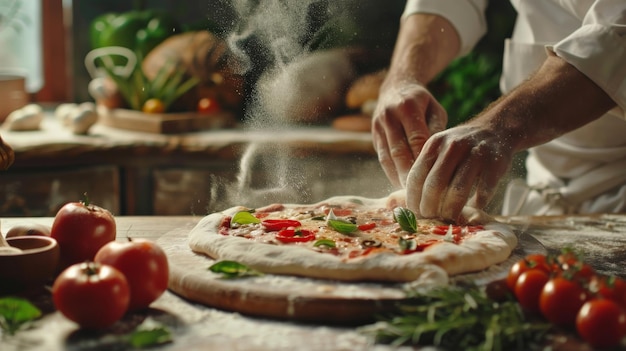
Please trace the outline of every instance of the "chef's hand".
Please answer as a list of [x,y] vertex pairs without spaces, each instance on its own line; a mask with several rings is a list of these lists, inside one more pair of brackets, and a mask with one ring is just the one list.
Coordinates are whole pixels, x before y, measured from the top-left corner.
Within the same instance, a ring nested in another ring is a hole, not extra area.
[[407,207],[415,212],[419,217],[436,218],[457,222],[460,218],[461,211],[466,204],[481,209],[485,207],[493,195],[499,180],[508,170],[512,162],[514,153],[503,134],[486,123],[481,123],[474,120],[431,136],[422,149],[415,163],[409,172],[406,187]]
[[416,82],[396,81],[388,77],[381,88],[376,108],[374,112],[372,129],[374,146],[377,151],[379,160],[384,171],[391,182],[396,187],[405,186],[407,175],[427,139],[434,133],[444,129],[447,122],[447,113],[424,86]]

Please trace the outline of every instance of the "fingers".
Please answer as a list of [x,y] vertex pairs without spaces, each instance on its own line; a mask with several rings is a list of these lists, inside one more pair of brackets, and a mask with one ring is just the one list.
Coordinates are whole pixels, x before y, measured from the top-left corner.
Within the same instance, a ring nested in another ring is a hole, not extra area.
[[434,136],[427,142],[422,151],[408,177],[407,190],[407,206],[421,217],[430,218],[437,218],[449,221],[457,222],[463,209],[466,204],[479,208],[484,208],[492,197],[498,184],[500,178],[506,171],[510,162],[509,158],[493,156],[498,154],[498,150],[492,147],[492,143],[477,142],[470,139],[456,139],[443,132]]
[[404,187],[407,175],[415,160],[415,159],[428,135],[426,128],[424,123],[420,123],[422,119],[408,112],[402,113],[402,116],[396,116],[395,112],[387,111],[374,120],[373,130],[374,144],[378,154],[379,161],[387,176],[394,185]]

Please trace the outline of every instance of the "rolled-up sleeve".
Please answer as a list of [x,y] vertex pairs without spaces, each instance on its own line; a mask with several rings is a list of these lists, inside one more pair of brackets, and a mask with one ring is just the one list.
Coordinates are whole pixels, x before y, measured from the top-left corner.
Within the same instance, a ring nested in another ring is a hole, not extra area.
[[626,0],[597,0],[585,15],[582,26],[564,39],[552,46],[547,46],[547,49],[574,66],[601,87],[620,107],[622,116],[626,117]]
[[459,57],[469,53],[486,32],[487,26],[485,16],[485,11],[487,4],[487,0],[408,0],[402,17],[404,18],[413,14],[420,13],[426,13],[439,15],[449,20],[458,32],[461,42],[461,48]]

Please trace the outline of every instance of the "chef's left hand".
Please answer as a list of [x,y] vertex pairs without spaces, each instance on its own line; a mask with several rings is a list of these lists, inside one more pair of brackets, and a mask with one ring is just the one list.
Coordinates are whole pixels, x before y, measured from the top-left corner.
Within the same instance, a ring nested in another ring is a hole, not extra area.
[[457,221],[465,204],[481,209],[487,205],[493,194],[500,178],[509,170],[513,157],[512,149],[501,132],[479,122],[473,121],[433,135],[427,141],[408,175],[406,188],[407,206],[420,217]]

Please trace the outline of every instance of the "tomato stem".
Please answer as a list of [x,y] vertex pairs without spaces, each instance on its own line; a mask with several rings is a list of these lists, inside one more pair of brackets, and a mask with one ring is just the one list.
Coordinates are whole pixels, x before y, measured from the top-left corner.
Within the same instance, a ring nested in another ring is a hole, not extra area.
[[87,192],[83,193],[83,199],[82,201],[85,206],[89,206],[90,202],[90,200],[87,194]]

